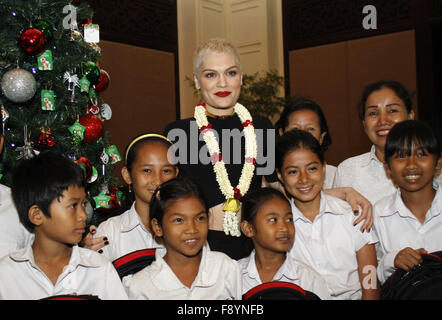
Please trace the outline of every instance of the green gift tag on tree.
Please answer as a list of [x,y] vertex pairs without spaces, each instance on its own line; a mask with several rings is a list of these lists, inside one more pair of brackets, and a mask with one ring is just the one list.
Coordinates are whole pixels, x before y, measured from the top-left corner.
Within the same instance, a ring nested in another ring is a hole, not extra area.
[[54,91],[50,90],[42,90],[41,93],[41,106],[42,110],[53,111],[55,110],[55,102]]
[[95,202],[96,206],[96,208],[109,208],[110,206],[109,201],[112,199],[110,198],[112,197],[108,196],[102,192],[101,193],[94,197],[93,198]]
[[77,120],[72,126],[68,128],[72,135],[78,136],[82,141],[84,138],[84,134],[86,127],[82,126]]
[[84,76],[79,80],[81,92],[85,92],[88,93],[89,91],[90,85],[90,81]]
[[53,69],[53,61],[52,54],[51,50],[45,50],[41,55],[37,57],[38,65],[38,69],[41,70],[47,70],[52,71]]
[[116,146],[115,145],[111,145],[106,148],[106,153],[112,158],[111,163],[114,164],[120,161],[121,161],[121,157]]

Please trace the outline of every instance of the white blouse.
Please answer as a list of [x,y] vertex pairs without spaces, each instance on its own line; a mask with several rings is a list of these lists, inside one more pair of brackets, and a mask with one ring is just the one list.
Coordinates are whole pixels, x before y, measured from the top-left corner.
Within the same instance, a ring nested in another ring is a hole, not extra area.
[[134,251],[143,249],[152,248],[163,250],[165,250],[163,246],[155,241],[152,235],[145,227],[135,209],[135,201],[130,209],[120,215],[108,219],[100,224],[94,237],[106,236],[108,238],[109,244],[104,246],[102,249],[105,256],[111,261],[112,261]]
[[[331,299],[325,280],[316,272],[310,267],[301,262],[295,260],[289,255],[287,255],[286,259],[280,268],[273,277],[272,281],[280,281],[289,282],[298,285],[303,289],[315,293],[321,300],[327,300]],[[238,261],[239,264],[242,271],[242,293],[245,294],[251,289],[261,284],[262,284],[256,265],[255,258],[255,251],[254,249],[250,255]]]
[[211,251],[208,246],[204,246],[198,273],[190,288],[185,286],[176,276],[170,267],[163,259],[164,253],[157,252],[155,261],[149,266],[134,274],[123,278],[123,283],[130,299],[138,300],[222,300],[241,299],[241,278],[240,269],[237,261],[231,259],[225,254],[221,252]]
[[294,258],[310,266],[326,280],[332,299],[347,300],[361,299],[362,294],[358,270],[358,265],[356,254],[361,248],[368,244],[374,244],[377,240],[372,232],[361,232],[360,227],[363,222],[353,227],[353,222],[356,218],[347,202],[325,194],[321,191],[320,210],[313,222],[307,219],[295,205],[292,198],[291,203],[295,228],[295,241],[290,253]]

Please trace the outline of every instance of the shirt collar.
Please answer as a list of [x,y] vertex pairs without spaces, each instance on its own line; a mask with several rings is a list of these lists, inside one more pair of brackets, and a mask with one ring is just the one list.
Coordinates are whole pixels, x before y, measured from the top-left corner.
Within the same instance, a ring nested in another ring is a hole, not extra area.
[[[315,219],[325,214],[343,214],[347,211],[352,209],[351,208],[345,201],[338,199],[335,201],[330,200],[330,198],[321,191],[320,207],[319,212]],[[293,198],[290,200],[294,222],[299,219],[303,220],[307,222],[310,222],[295,205]],[[346,209],[346,203],[348,207]]]
[[[410,217],[415,218],[415,217],[408,208],[407,208],[402,199],[401,196],[400,188],[397,188],[395,193],[393,195],[393,201],[390,201],[386,207],[382,208],[382,212],[378,212],[381,217],[385,217],[390,216],[397,213],[400,217]],[[433,187],[436,191],[436,193],[431,206],[427,213],[425,220],[426,221],[435,216],[439,215],[442,211],[442,189],[438,183],[433,179]]]
[[[174,274],[172,270],[169,266],[164,260],[163,257],[167,252],[159,253],[157,249],[156,259],[157,260],[153,263],[159,266],[159,270],[152,277],[153,284],[167,291],[178,290],[176,289],[187,288],[179,280]],[[215,284],[218,277],[218,274],[213,273],[210,267],[210,261],[208,261],[207,255],[210,250],[207,244],[202,249],[202,256],[200,264],[198,273],[191,287],[209,287]],[[175,277],[177,281],[171,281],[170,277],[172,273]]]
[[[296,267],[292,262],[288,254],[284,262],[275,274],[272,281],[278,281],[285,277],[291,280],[294,280],[298,278],[295,271]],[[261,282],[259,274],[256,265],[255,256],[256,258],[256,252],[254,249],[248,258],[247,266],[242,271],[243,275],[246,274],[251,278],[257,281]]]
[[367,153],[363,155],[363,156],[361,159],[361,166],[368,166],[371,162],[372,161],[378,162],[382,164],[382,163],[377,157],[375,151],[375,147],[373,144],[369,152]]
[[143,223],[142,223],[138,214],[136,211],[135,206],[135,201],[127,213],[123,215],[121,222],[121,226],[120,228],[121,232],[128,232],[132,230],[138,226],[139,224],[147,233],[147,229],[146,231]]
[[[68,268],[72,271],[76,269],[80,265],[86,267],[99,267],[101,264],[101,257],[96,255],[94,251],[84,249],[84,250],[81,249],[76,245],[72,247],[72,251],[70,259],[68,265],[65,266],[65,269]],[[23,262],[28,261],[33,267],[38,268],[35,262],[35,259],[33,254],[32,243],[23,248],[23,249],[10,253],[10,258],[15,261],[19,262]]]

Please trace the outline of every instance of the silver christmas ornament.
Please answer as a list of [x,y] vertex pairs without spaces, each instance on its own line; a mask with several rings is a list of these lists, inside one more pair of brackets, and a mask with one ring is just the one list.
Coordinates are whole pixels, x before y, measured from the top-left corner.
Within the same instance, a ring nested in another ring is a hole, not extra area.
[[37,87],[36,81],[32,73],[20,68],[16,68],[5,73],[2,78],[1,83],[1,88],[3,93],[7,98],[13,102],[18,103],[23,103],[31,99],[35,95]]

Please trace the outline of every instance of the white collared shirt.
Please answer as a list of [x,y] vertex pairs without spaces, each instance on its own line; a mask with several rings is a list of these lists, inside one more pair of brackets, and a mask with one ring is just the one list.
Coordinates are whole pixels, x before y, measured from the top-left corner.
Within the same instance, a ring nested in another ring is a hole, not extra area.
[[143,269],[137,273],[123,278],[123,283],[130,299],[139,300],[212,300],[241,299],[241,278],[240,269],[237,261],[231,259],[225,254],[221,252],[211,251],[208,246],[203,246],[202,256],[198,273],[190,288],[186,287],[178,278],[163,258],[163,254],[157,252],[155,261],[149,266]]
[[111,261],[113,261],[127,254],[137,250],[152,248],[163,250],[165,250],[163,246],[155,241],[152,235],[145,227],[135,209],[135,201],[130,209],[120,215],[110,218],[103,222],[98,226],[96,235],[94,237],[106,236],[108,238],[109,244],[104,246],[102,249],[105,256]]
[[24,248],[28,244],[32,242],[34,237],[21,223],[12,198],[10,188],[0,184],[0,258],[9,254],[9,252]]
[[376,239],[373,233],[361,232],[360,227],[363,222],[353,227],[353,222],[356,218],[347,202],[325,194],[321,191],[320,210],[313,222],[307,219],[295,205],[292,198],[291,203],[295,228],[295,241],[290,253],[294,258],[310,266],[326,280],[332,299],[347,300],[361,299],[362,294],[358,271],[358,265],[356,254],[364,245],[375,243]]
[[58,278],[55,285],[51,282],[44,272],[35,263],[32,246],[28,246],[18,251],[12,252],[0,260],[0,300],[35,300],[57,295],[94,295],[101,299],[126,300],[128,298],[120,279],[112,264],[105,257],[94,251],[76,246],[73,246],[69,263],[65,266]]
[[[377,157],[375,153],[375,148],[374,144],[371,148],[370,152],[346,159],[338,165],[333,183],[333,187],[352,187],[370,201],[373,205],[378,201],[383,198],[394,193],[396,189],[391,180],[387,176],[382,162]],[[442,174],[436,179],[440,182],[442,182]]]
[[[281,281],[293,283],[308,291],[312,292],[319,296],[323,300],[327,300],[331,299],[325,280],[315,271],[310,267],[301,262],[295,260],[289,255],[287,255],[286,259],[274,276],[272,281]],[[262,284],[256,265],[255,256],[255,251],[254,249],[250,255],[238,261],[239,264],[242,271],[242,293],[244,294],[253,288],[261,284]]]
[[374,220],[374,230],[377,235],[379,242],[376,246],[378,262],[378,276],[381,283],[385,282],[391,274],[395,271],[394,260],[398,252],[407,247],[414,249],[425,248],[429,253],[442,250],[442,190],[441,185],[434,181],[433,188],[437,190],[429,210],[427,211],[424,223],[421,223],[405,205],[401,197],[400,189],[398,188],[395,193],[382,199],[375,205],[373,210]]

